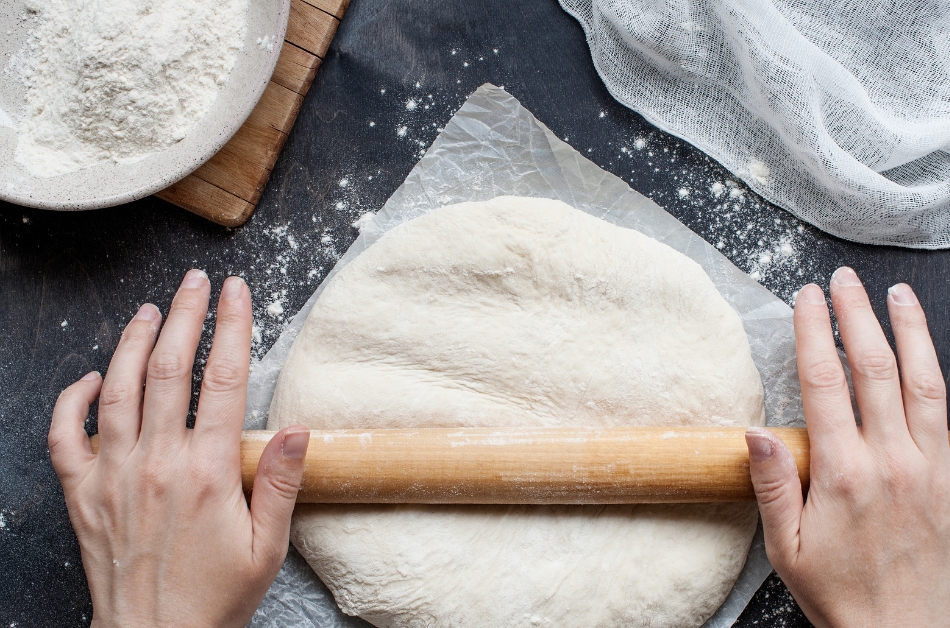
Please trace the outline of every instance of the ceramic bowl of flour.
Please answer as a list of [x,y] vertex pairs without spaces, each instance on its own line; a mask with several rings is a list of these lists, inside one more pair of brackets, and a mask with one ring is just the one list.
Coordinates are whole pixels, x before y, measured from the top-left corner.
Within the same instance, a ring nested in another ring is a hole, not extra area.
[[277,62],[288,21],[290,0],[155,0],[146,4],[133,0],[86,4],[107,7],[94,13],[71,0],[4,0],[0,5],[0,199],[25,206],[59,210],[84,210],[121,204],[152,194],[183,178],[215,154],[243,124],[262,95]]

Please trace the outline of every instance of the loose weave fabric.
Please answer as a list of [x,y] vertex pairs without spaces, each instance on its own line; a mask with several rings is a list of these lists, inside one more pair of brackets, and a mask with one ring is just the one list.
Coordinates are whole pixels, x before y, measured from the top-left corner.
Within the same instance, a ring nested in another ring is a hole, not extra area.
[[659,128],[687,140],[720,162],[761,196],[833,235],[858,242],[930,249],[950,247],[950,6],[941,0],[747,0],[560,0],[562,6],[583,25],[597,70],[613,95]]

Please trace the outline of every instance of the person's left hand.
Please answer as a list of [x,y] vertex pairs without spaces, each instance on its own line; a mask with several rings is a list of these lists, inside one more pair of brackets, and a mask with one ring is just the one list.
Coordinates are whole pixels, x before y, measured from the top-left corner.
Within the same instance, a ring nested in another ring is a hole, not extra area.
[[[289,427],[276,435],[263,452],[249,509],[241,488],[240,443],[248,375],[252,316],[250,293],[242,279],[230,276],[224,284],[217,312],[216,332],[204,375],[194,431],[186,427],[195,354],[208,307],[210,284],[203,271],[188,272],[173,302],[160,337],[161,314],[154,305],[144,304],[124,331],[104,381],[95,371],[64,390],[55,407],[48,440],[52,462],[63,486],[71,522],[78,538],[93,604],[93,626],[246,626],[280,567],[287,552],[290,522],[310,434],[304,426]],[[90,405],[99,397],[99,451],[94,455],[83,427]]]

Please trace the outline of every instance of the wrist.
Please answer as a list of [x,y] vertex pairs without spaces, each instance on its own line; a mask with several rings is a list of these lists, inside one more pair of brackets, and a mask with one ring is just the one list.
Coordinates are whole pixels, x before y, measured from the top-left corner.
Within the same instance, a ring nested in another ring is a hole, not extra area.
[[[119,618],[110,613],[99,613],[94,610],[90,628],[164,628],[164,626],[174,625],[178,628],[220,628],[232,625],[231,623],[221,624],[209,619],[197,619],[193,617],[170,622],[165,618],[154,616],[148,619],[135,619]],[[235,625],[242,626],[246,625],[247,621]]]
[[108,612],[96,612],[94,605],[93,617],[89,628],[155,628],[159,626],[160,622],[156,619],[147,620],[137,619],[131,619],[127,617],[118,617],[116,613]]

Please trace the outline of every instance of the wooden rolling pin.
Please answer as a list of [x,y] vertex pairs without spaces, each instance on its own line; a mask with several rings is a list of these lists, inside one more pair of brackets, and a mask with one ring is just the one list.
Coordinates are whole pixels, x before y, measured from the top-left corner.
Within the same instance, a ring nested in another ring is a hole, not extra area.
[[[600,504],[729,502],[754,500],[744,428],[478,428],[348,430],[312,431],[298,502],[315,503],[538,504]],[[241,443],[242,479],[246,492],[251,489],[263,448],[276,432],[245,431]],[[795,457],[803,487],[807,487],[809,478],[808,439],[805,429],[773,428]],[[93,437],[93,449],[97,450],[97,437]]]

